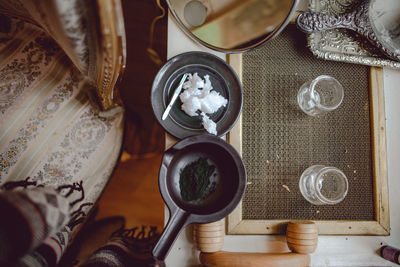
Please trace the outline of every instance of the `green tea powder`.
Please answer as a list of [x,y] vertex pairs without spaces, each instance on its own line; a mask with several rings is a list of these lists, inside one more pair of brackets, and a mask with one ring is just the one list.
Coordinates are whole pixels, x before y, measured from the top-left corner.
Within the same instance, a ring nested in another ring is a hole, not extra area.
[[180,179],[179,181],[181,196],[184,201],[192,201],[197,200],[203,198],[207,188],[210,183],[210,177],[213,173],[216,167],[208,163],[207,158],[199,158],[199,159],[185,166],[180,172]]

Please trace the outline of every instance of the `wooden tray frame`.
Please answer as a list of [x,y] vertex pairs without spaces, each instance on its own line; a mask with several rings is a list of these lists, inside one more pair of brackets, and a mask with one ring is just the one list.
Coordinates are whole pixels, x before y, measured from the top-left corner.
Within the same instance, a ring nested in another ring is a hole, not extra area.
[[[315,220],[319,230],[319,234],[326,235],[390,235],[389,205],[387,171],[386,135],[385,112],[385,105],[383,79],[383,69],[380,67],[370,67],[370,95],[371,103],[370,107],[372,128],[371,129],[372,141],[374,188],[375,220],[371,221],[319,220]],[[236,209],[227,217],[227,234],[285,234],[285,225],[290,220],[244,220],[242,214],[242,203],[240,203]],[[242,115],[237,123],[227,136],[227,142],[231,144],[242,156]],[[233,54],[226,57],[228,62],[242,80],[242,54]]]

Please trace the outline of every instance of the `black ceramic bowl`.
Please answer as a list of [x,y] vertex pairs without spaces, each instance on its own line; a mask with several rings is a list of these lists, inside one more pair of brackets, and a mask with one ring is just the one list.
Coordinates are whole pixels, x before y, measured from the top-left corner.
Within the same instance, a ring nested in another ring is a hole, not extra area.
[[189,52],[175,56],[163,65],[154,79],[151,91],[151,102],[154,114],[158,121],[166,131],[177,138],[181,139],[192,135],[207,133],[202,124],[200,116],[191,117],[181,110],[182,101],[178,98],[175,102],[167,118],[162,121],[162,115],[170,101],[175,90],[178,86],[180,80],[185,73],[198,73],[202,79],[206,75],[210,75],[210,79],[213,89],[229,101],[227,105],[209,116],[217,125],[217,130],[218,136],[224,135],[232,128],[239,117],[243,103],[243,94],[240,81],[234,70],[220,58],[209,53],[201,52]]
[[[231,213],[241,200],[244,194],[246,185],[246,173],[244,165],[240,156],[233,147],[218,137],[210,135],[200,135],[187,138],[179,142],[174,146],[166,151],[163,157],[159,174],[159,186],[161,194],[170,212],[170,218],[158,242],[153,251],[153,256],[162,261],[166,256],[176,237],[184,226],[193,223],[207,223],[217,221]],[[182,199],[179,184],[180,172],[183,168],[201,157],[205,158],[214,166],[217,177],[215,181],[215,190],[208,196],[204,200],[187,202]]]

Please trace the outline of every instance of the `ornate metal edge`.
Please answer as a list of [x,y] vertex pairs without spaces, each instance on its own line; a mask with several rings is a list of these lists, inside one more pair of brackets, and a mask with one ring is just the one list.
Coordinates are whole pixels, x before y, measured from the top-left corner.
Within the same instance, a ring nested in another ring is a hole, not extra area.
[[[347,53],[336,51],[331,51],[318,48],[318,41],[323,39],[322,33],[312,33],[307,36],[308,45],[311,51],[316,57],[328,60],[338,61],[350,63],[360,64],[372,66],[385,67],[396,69],[400,69],[400,62],[395,61],[375,56],[367,51],[365,51],[363,55],[345,54]],[[317,12],[321,11],[320,7],[324,4],[327,4],[326,0],[309,0],[308,8],[312,11]],[[340,37],[344,38],[344,37],[340,30],[334,30]],[[337,0],[333,2],[338,2]],[[351,2],[350,0],[346,2]]]

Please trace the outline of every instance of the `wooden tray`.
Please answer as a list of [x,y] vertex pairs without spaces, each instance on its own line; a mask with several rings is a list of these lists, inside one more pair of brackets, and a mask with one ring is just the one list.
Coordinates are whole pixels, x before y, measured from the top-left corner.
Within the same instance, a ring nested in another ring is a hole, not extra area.
[[[386,150],[385,109],[384,96],[383,77],[382,68],[376,67],[370,67],[370,110],[372,146],[372,160],[373,164],[372,169],[374,181],[374,189],[375,219],[366,221],[344,220],[316,220],[320,234],[327,235],[389,235],[390,231],[389,224],[388,188],[387,175]],[[243,207],[241,202],[237,208],[227,217],[227,234],[283,234],[285,230],[284,227],[289,220],[247,220],[243,219]],[[244,137],[242,134],[242,116],[235,126],[227,136],[227,141],[237,149],[242,155],[242,141]],[[228,56],[228,61],[238,74],[241,79],[243,74],[242,63],[242,55],[238,54]]]

